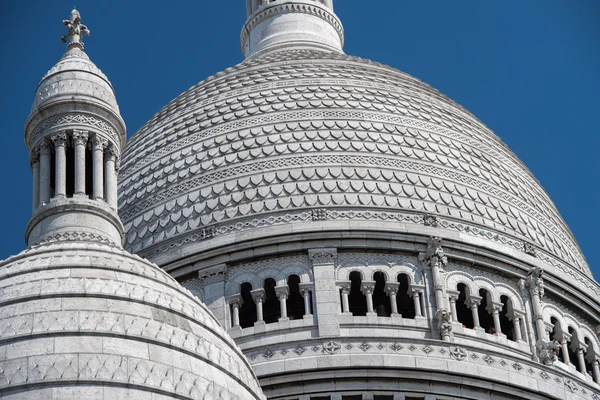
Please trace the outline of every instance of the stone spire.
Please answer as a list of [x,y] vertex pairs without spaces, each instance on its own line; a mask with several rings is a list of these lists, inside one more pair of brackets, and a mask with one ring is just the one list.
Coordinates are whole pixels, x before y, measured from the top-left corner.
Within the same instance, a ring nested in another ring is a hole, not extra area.
[[67,50],[60,61],[47,73],[38,86],[30,115],[25,126],[25,142],[29,149],[33,176],[33,214],[26,230],[26,241],[29,246],[49,241],[62,240],[88,240],[108,242],[120,246],[122,242],[123,228],[117,214],[117,173],[121,150],[125,143],[126,129],[120,114],[112,85],[84,52],[81,37],[90,35],[88,28],[81,23],[81,16],[77,10],[72,10],[68,20],[63,21],[69,33],[61,38],[63,42],[68,42]]
[[247,19],[241,34],[241,45],[244,56],[248,57],[256,53],[266,51],[275,51],[279,49],[302,48],[309,48],[325,50],[343,53],[344,36],[342,24],[333,11],[333,0],[247,0]]

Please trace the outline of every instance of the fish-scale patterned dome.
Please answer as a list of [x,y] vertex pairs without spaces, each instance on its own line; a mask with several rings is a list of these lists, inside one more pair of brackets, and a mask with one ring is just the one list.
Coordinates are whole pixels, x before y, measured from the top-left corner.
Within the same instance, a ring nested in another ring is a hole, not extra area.
[[146,399],[264,399],[257,380],[244,356],[204,304],[161,269],[116,247],[82,238],[65,237],[31,248],[0,263],[0,392],[8,398],[31,399],[109,399],[125,398]]
[[347,55],[315,50],[288,50],[255,56],[202,82],[182,94],[161,110],[128,142],[120,177],[120,215],[127,231],[126,248],[162,264],[219,245],[249,238],[297,232],[355,230],[434,233],[460,241],[466,238],[499,251],[510,252],[529,259],[539,258],[557,273],[565,273],[582,282],[590,282],[591,273],[569,229],[536,179],[495,134],[460,106],[419,80],[389,67]]

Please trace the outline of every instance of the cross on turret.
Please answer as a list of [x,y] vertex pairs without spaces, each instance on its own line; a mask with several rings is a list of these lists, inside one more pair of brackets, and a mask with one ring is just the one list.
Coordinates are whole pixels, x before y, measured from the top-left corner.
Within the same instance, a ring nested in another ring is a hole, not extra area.
[[81,40],[81,36],[89,36],[90,32],[88,28],[81,23],[81,17],[79,12],[75,8],[71,12],[69,20],[63,20],[63,24],[68,28],[68,34],[63,36],[61,40],[63,43],[69,40],[70,42],[67,47],[68,49],[74,47],[80,47],[83,51],[83,43]]

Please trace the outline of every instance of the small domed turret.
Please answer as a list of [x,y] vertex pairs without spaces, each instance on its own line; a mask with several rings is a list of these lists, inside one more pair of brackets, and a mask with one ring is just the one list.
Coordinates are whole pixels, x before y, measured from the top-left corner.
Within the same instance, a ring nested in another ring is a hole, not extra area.
[[117,216],[116,180],[120,154],[126,138],[126,127],[120,115],[113,88],[107,78],[85,53],[81,37],[90,35],[88,28],[81,23],[81,16],[77,10],[72,10],[69,20],[62,21],[69,31],[62,39],[64,43],[68,41],[67,50],[60,61],[46,74],[38,86],[30,115],[25,125],[25,141],[29,149],[33,173],[33,214],[26,232],[28,246],[63,237],[92,237],[121,245],[124,230]]

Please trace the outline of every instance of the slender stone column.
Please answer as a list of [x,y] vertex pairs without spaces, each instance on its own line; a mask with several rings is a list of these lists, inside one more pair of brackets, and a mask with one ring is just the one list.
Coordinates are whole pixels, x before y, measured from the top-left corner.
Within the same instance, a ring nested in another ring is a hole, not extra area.
[[488,313],[491,309],[492,318],[493,316],[494,328],[497,335],[501,334],[501,325],[499,315],[503,307],[503,303],[495,302],[491,302],[489,306],[488,307]]
[[262,323],[264,324],[263,308],[263,304],[266,297],[265,292],[263,288],[259,288],[251,291],[251,295],[256,305],[257,318],[257,322],[255,322],[259,324]]
[[86,147],[88,140],[88,133],[81,131],[73,131],[73,140],[75,163],[75,171],[74,175],[75,187],[75,194],[84,195],[85,191],[86,163]]
[[564,332],[560,332],[560,334],[556,335],[556,339],[560,342],[563,357],[563,361],[567,366],[571,362],[569,352],[569,348],[568,348],[571,335],[568,333]]
[[33,177],[32,198],[32,211],[35,211],[39,205],[40,201],[40,160],[39,155],[36,150],[32,150],[30,159]]
[[110,207],[116,210],[117,208],[117,179],[115,169],[116,165],[116,161],[118,156],[118,152],[116,148],[112,145],[110,145],[107,150],[105,156],[105,197],[106,201]]
[[312,283],[302,283],[299,285],[300,291],[303,297],[305,310],[304,315],[304,317],[310,317],[312,316],[311,309],[311,300],[310,296],[312,287]]
[[522,341],[522,336],[520,322],[520,316],[517,315],[512,318],[513,326],[513,328],[515,336],[514,338],[516,342]]
[[50,201],[51,167],[51,153],[52,149],[51,145],[48,141],[44,140],[44,142],[40,145],[39,149],[40,159],[40,190],[39,188],[40,205],[46,204]]
[[280,311],[281,315],[279,319],[279,321],[286,320],[288,320],[287,309],[287,300],[289,296],[289,289],[287,285],[283,285],[281,286],[277,286],[275,287],[275,291],[276,295],[279,300],[280,304]]
[[420,291],[417,289],[413,289],[412,292],[413,302],[414,300],[415,316],[418,317],[423,317],[422,312],[420,298]]
[[361,286],[361,290],[364,295],[365,295],[367,304],[367,315],[372,314],[374,314],[373,298],[372,296],[374,291],[375,283],[374,281],[363,281]]
[[526,342],[528,342],[528,336],[525,315],[520,315],[519,320],[520,327],[520,331],[522,335],[522,340]]
[[232,309],[232,328],[240,328],[239,311],[242,301],[241,295],[237,294],[236,295],[230,296],[227,300],[230,305],[231,305]]
[[593,373],[594,380],[596,383],[600,385],[600,359],[596,358],[592,361]]
[[470,309],[471,309],[474,326],[474,329],[481,328],[480,323],[478,311],[478,306],[480,305],[482,298],[479,296],[470,295],[468,300]]
[[349,304],[350,282],[345,282],[341,284],[340,285],[341,294],[342,300],[342,312],[345,313],[350,313],[349,306]]
[[65,132],[50,136],[54,145],[55,153],[55,197],[66,197],[66,153],[67,137]]
[[585,375],[587,371],[586,370],[585,366],[584,349],[582,345],[580,345],[576,350],[576,352],[578,360],[578,368],[581,373]]
[[456,305],[456,301],[457,301],[460,294],[460,293],[461,292],[457,291],[448,290],[446,291],[449,297],[449,300],[452,317],[452,321],[454,322],[458,322]]
[[395,316],[399,315],[398,311],[397,302],[397,293],[399,289],[399,283],[395,282],[389,282],[391,283],[386,283],[385,290],[389,297],[390,297],[391,311],[391,316]]
[[103,161],[104,149],[108,143],[107,140],[97,136],[96,136],[91,141],[92,145],[93,155],[93,195],[94,199],[104,199],[103,174]]
[[543,319],[541,302],[541,298],[543,297],[544,293],[543,270],[539,267],[535,267],[530,270],[524,284],[529,290],[531,296],[533,312],[533,318],[536,328],[538,341],[546,339],[546,327]]

